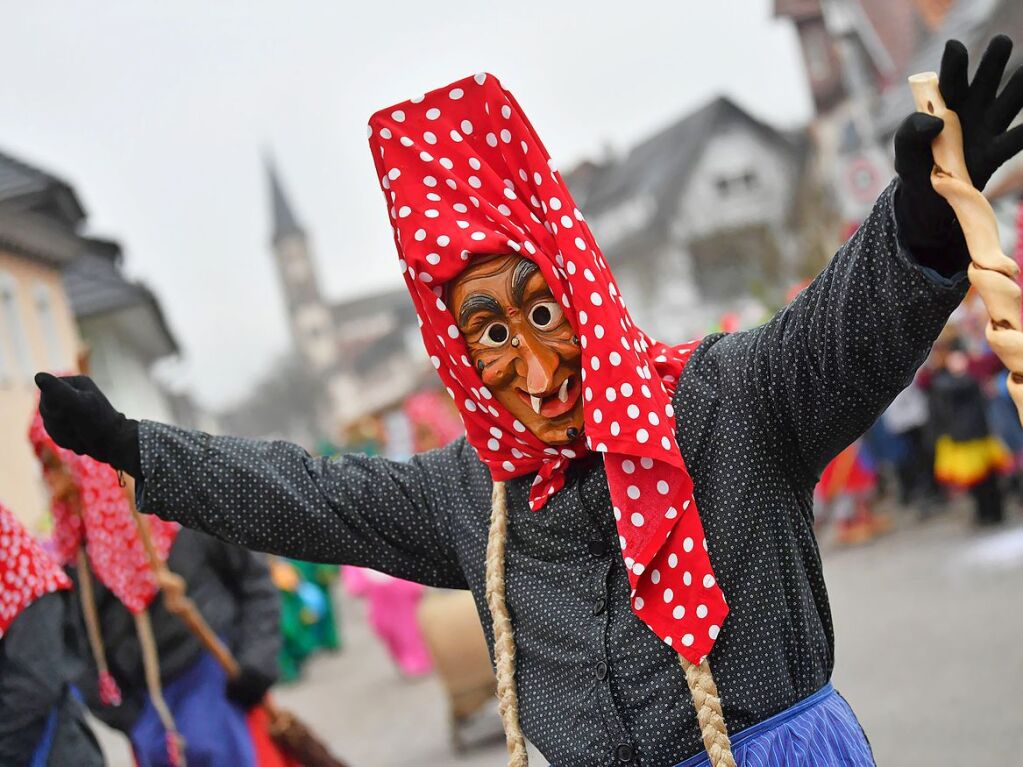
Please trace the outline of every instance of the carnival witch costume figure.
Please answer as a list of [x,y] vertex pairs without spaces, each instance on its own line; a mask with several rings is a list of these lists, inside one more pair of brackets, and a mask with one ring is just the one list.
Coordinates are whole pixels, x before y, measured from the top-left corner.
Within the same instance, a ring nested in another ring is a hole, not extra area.
[[[561,177],[515,99],[490,75],[478,75],[380,111],[370,120],[371,147],[428,354],[465,420],[467,437],[402,463],[349,454],[335,461],[312,458],[297,446],[220,437],[124,418],[88,379],[40,377],[46,426],[62,444],[100,457],[137,476],[140,508],[246,545],[300,558],[362,565],[426,584],[473,590],[494,656],[512,764],[526,763],[523,733],[558,767],[762,764],[873,764],[868,745],[850,709],[828,684],[833,664],[832,624],[813,527],[812,489],[823,466],[867,428],[910,378],[966,289],[967,253],[954,215],[930,186],[931,142],[943,124],[925,113],[910,116],[896,137],[899,179],[882,194],[869,218],[826,268],[788,307],[763,327],[677,346],[658,344],[635,327],[599,249]],[[965,50],[951,43],[941,73],[949,106],[959,108],[977,185],[1023,145],[1021,131],[1004,132],[1023,102],[1023,75],[995,97],[1011,44],[1000,37],[986,53],[973,83],[967,85]]]
[[[111,467],[86,455],[78,455],[57,445],[45,430],[41,416],[37,411],[29,426],[28,435],[50,490],[57,561],[64,567],[75,567],[82,614],[96,671],[96,697],[103,713],[121,713],[123,700],[120,688],[110,669],[95,592],[94,576],[131,615],[141,648],[146,683],[153,707],[164,728],[157,749],[165,754],[170,765],[184,764],[181,738],[163,694],[157,649],[148,610],[159,591],[148,557],[117,475]],[[150,532],[156,556],[165,560],[180,528],[176,523],[152,520]],[[137,757],[143,753],[139,743],[133,742]]]
[[105,763],[98,744],[85,719],[84,712],[70,687],[78,673],[76,638],[69,596],[71,581],[7,509],[0,503],[0,764],[34,767],[74,764],[83,767],[98,767]]
[[[38,414],[30,426],[30,437],[51,489],[56,549],[62,564],[75,565],[81,606],[92,649],[92,673],[83,675],[80,685],[93,714],[130,738],[138,767],[154,767],[179,762],[239,765],[290,764],[269,740],[267,720],[256,709],[276,677],[279,645],[279,601],[263,556],[160,519],[137,518],[115,472],[109,466],[58,447],[47,435]],[[235,669],[229,678],[181,613],[182,601],[199,614],[214,639],[219,637]],[[194,598],[184,598],[186,583]],[[164,598],[155,599],[162,586]]]

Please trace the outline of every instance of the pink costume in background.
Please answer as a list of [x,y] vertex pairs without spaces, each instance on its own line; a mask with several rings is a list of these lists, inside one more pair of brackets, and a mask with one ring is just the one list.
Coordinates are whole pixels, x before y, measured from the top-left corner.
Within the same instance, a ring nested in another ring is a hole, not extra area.
[[424,586],[368,569],[352,566],[343,566],[342,577],[350,595],[366,598],[370,625],[389,651],[394,661],[403,673],[409,676],[420,676],[432,671],[432,661],[420,631],[417,619],[417,611],[425,590]]

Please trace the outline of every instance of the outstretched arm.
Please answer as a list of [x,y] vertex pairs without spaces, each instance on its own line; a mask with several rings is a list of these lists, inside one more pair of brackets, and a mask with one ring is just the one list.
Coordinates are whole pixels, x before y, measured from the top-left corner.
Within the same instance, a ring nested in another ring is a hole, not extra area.
[[897,394],[909,383],[949,316],[965,295],[968,284],[964,273],[947,279],[919,263],[899,241],[892,198],[899,191],[894,183],[881,196],[869,217],[824,270],[797,298],[764,326],[723,339],[710,350],[730,384],[747,399],[765,434],[776,435],[782,441],[774,448],[786,457],[798,482],[812,486],[827,463],[868,428]]
[[244,547],[310,561],[363,565],[413,581],[452,588],[465,588],[464,579],[446,532],[446,519],[427,492],[426,473],[449,473],[453,463],[444,459],[458,444],[399,463],[376,457],[345,455],[337,459],[310,456],[298,445],[209,435],[143,420],[138,430],[143,480],[136,489],[139,509],[205,532]]
[[465,581],[447,534],[445,510],[433,502],[427,476],[450,476],[459,461],[452,459],[460,443],[415,458],[407,464],[353,455],[334,460],[312,457],[297,445],[209,435],[147,421],[135,422],[118,413],[91,380],[83,376],[62,379],[40,373],[36,379],[42,391],[40,409],[47,431],[60,445],[104,461],[135,476],[138,508],[245,547],[311,561],[362,565],[430,585],[464,589]]

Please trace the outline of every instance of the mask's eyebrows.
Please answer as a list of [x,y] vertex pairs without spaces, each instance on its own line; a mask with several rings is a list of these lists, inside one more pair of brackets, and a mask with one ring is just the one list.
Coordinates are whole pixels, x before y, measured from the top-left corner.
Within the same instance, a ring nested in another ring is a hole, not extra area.
[[516,305],[521,305],[528,280],[540,269],[535,263],[527,259],[522,259],[515,266],[512,276],[512,293],[513,299]]
[[480,293],[474,293],[466,297],[459,308],[459,325],[464,328],[474,313],[485,311],[499,316],[502,312],[500,305],[495,298],[489,295]]

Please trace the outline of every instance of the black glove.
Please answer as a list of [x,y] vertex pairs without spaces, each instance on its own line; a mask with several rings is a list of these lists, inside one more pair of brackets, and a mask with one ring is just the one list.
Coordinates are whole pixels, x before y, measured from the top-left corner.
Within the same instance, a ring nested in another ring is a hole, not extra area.
[[137,479],[142,479],[140,455],[138,440],[138,423],[115,410],[102,392],[88,376],[55,377],[47,373],[37,373],[35,381],[41,392],[39,409],[46,430],[57,444],[78,454],[88,456],[127,472]]
[[226,691],[227,697],[246,710],[250,709],[261,701],[273,683],[273,679],[257,669],[242,666],[238,676],[227,682]]
[[[964,157],[974,186],[981,191],[997,168],[1023,149],[1023,126],[1007,130],[1023,105],[1023,66],[1015,72],[1001,93],[996,94],[1012,50],[1012,40],[999,34],[991,41],[980,62],[972,83],[968,81],[968,56],[966,48],[956,39],[947,41],[941,64],[939,88],[948,108],[956,112],[962,125]],[[966,268],[969,258],[962,232],[948,203],[933,190],[930,179],[933,160],[930,144],[943,128],[943,120],[918,111],[906,118],[895,134],[895,167],[901,181],[895,201],[895,210],[903,243],[920,262],[948,276]]]

